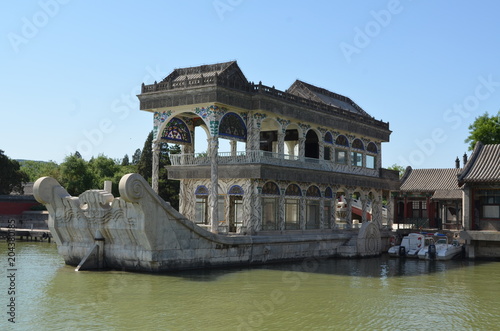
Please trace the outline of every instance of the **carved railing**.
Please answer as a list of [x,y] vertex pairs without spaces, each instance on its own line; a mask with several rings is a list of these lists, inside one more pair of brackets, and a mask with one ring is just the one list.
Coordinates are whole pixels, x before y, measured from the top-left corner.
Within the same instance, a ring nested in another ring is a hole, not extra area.
[[[378,177],[380,172],[376,169],[371,169],[346,165],[337,164],[330,160],[323,160],[315,158],[309,158],[305,157],[302,159],[296,155],[282,154],[259,150],[257,151],[239,151],[234,154],[230,152],[219,152],[217,160],[219,165],[229,164],[266,164],[287,167],[291,167],[316,170],[332,171],[336,172],[356,174],[374,177]],[[210,165],[210,156],[206,153],[195,153],[193,154],[174,154],[170,155],[171,166],[191,166]]]

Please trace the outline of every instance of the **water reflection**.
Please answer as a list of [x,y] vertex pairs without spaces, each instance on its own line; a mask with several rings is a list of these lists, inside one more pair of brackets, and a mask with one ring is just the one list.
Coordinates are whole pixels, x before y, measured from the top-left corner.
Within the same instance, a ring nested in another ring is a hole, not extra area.
[[[432,329],[437,327],[467,329],[495,329],[500,322],[500,318],[494,309],[500,305],[500,263],[492,262],[402,260],[383,256],[377,258],[356,260],[340,259],[323,260],[307,259],[293,263],[240,268],[189,271],[166,274],[152,274],[115,271],[93,272],[87,271],[75,272],[73,267],[65,266],[56,251],[55,245],[18,243],[20,282],[18,321],[16,329],[31,330],[35,324],[40,329],[63,330],[134,330],[155,329],[178,330],[291,330],[318,329],[358,330],[373,329]],[[5,252],[5,245],[0,244],[0,252]],[[0,277],[4,276],[5,270],[0,270]],[[2,329],[6,320],[0,320]]]
[[383,278],[392,277],[415,276],[440,272],[487,263],[486,261],[450,260],[452,261],[434,261],[428,260],[392,258],[385,254],[381,255],[383,256],[365,259],[322,259],[308,258],[298,261],[286,263],[263,265],[247,267],[222,268],[212,269],[182,271],[168,274],[184,278],[193,281],[216,281],[227,274],[255,270],[272,270],[315,273],[330,275],[355,276],[362,277],[378,277]]

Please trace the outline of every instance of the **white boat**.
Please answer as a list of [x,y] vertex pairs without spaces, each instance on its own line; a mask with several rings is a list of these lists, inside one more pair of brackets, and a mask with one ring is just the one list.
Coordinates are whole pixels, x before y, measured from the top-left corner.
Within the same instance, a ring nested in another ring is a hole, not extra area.
[[402,238],[401,244],[390,247],[388,251],[389,255],[395,257],[417,257],[419,253],[424,246],[425,235],[420,233],[411,233]]
[[426,237],[425,243],[423,247],[418,254],[418,259],[424,259],[428,260],[432,259],[439,260],[449,260],[461,254],[462,252],[462,245],[459,244],[458,240],[453,240],[452,243],[448,243],[448,238],[446,235],[437,233]]

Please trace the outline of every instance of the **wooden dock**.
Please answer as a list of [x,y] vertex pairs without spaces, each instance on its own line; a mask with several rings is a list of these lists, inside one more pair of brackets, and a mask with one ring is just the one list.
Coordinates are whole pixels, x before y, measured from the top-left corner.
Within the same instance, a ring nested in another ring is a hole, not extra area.
[[52,237],[50,231],[46,229],[28,229],[14,228],[0,227],[0,238],[5,239],[13,230],[16,240],[25,241],[43,241],[47,240],[50,244]]

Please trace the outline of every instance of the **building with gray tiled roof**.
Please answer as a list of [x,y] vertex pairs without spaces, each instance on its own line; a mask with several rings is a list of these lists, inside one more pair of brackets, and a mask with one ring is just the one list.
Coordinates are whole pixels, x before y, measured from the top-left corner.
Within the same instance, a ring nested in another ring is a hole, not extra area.
[[477,257],[489,257],[500,258],[500,144],[496,144],[484,145],[480,142],[478,142],[471,157],[470,161],[458,176],[458,185],[462,186],[464,194],[463,209],[464,207],[464,230],[461,234],[461,237],[466,240],[468,257],[472,258]]
[[[457,176],[461,170],[460,168],[430,169],[414,169],[408,167],[401,180],[400,190],[396,196],[395,211],[395,223],[410,224],[414,223],[418,227],[423,227],[457,229],[461,228],[462,220],[462,192],[457,183]],[[466,162],[466,156],[464,156],[464,162]]]

